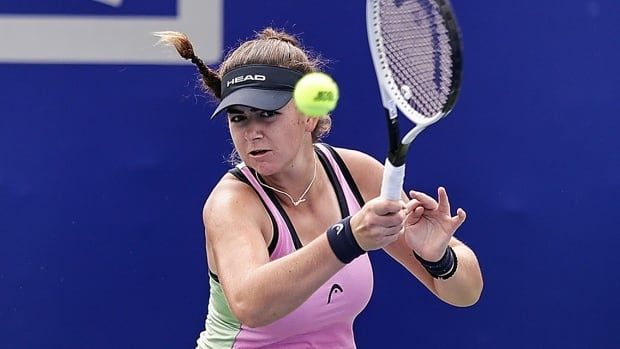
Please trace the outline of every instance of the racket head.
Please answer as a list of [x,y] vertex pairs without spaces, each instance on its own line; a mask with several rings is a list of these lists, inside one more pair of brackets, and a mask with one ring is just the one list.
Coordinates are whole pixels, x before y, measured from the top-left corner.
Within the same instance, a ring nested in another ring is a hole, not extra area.
[[367,30],[371,53],[381,91],[382,101],[385,108],[390,109],[395,105],[403,115],[420,127],[424,127],[435,122],[449,113],[455,105],[460,89],[462,69],[462,47],[460,30],[449,1],[445,0],[367,0]]

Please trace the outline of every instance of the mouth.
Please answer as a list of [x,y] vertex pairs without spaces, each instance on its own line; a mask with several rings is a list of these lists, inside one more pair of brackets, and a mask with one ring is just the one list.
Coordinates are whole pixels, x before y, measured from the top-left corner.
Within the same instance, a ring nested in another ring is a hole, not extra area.
[[257,150],[253,150],[249,152],[249,155],[253,157],[259,157],[263,156],[269,152],[269,150],[263,149],[259,149]]

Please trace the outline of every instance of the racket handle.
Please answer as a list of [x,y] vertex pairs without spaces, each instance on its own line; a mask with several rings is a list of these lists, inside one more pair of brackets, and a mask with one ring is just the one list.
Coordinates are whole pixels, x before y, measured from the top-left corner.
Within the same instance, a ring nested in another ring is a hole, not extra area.
[[404,182],[405,168],[405,164],[397,167],[393,166],[389,159],[386,159],[385,163],[381,189],[381,197],[385,199],[392,200],[401,200],[401,195],[402,189]]

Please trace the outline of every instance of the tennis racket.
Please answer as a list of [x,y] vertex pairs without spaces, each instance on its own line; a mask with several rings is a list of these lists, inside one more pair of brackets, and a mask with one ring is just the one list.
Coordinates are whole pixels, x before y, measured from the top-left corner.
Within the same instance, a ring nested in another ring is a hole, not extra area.
[[[372,58],[380,89],[381,98],[388,122],[389,148],[382,181],[381,197],[393,200],[400,199],[404,181],[406,156],[411,143],[419,133],[448,114],[454,106],[460,89],[462,66],[462,51],[460,33],[451,5],[448,0],[366,0],[367,31]],[[401,138],[398,119],[398,111],[416,125]]]

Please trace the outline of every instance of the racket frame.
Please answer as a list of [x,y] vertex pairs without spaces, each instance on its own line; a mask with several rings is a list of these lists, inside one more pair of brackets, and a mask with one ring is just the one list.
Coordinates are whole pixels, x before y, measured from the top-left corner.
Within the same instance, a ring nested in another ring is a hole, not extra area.
[[[367,34],[373,63],[379,86],[382,103],[385,110],[389,137],[389,151],[385,164],[381,192],[381,197],[397,200],[401,197],[401,193],[404,182],[405,168],[405,162],[409,147],[413,141],[425,128],[443,118],[454,108],[460,89],[462,66],[461,44],[459,28],[450,4],[447,0],[433,0],[437,5],[447,27],[453,62],[452,70],[453,74],[451,88],[446,104],[442,110],[429,117],[422,115],[411,106],[401,92],[400,86],[395,82],[386,57],[381,31],[381,24],[379,14],[379,4],[381,0],[366,0],[366,14]],[[416,125],[401,138],[398,117],[398,110]]]

